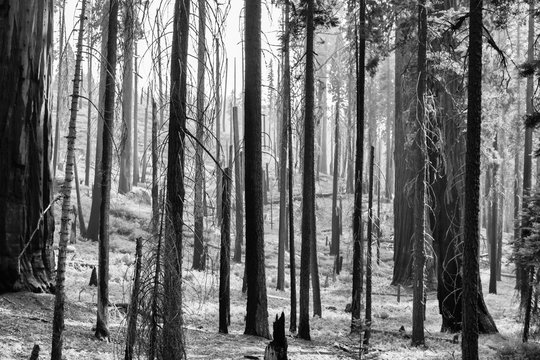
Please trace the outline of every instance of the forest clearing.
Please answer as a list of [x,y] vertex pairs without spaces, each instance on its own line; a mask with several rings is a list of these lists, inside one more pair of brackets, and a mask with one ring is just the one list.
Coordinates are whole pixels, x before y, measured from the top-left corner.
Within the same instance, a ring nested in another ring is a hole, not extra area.
[[0,219],[0,359],[254,359],[540,359],[540,168],[538,90],[540,71],[537,48],[539,12],[534,0],[421,0],[399,1],[359,0],[0,0]]

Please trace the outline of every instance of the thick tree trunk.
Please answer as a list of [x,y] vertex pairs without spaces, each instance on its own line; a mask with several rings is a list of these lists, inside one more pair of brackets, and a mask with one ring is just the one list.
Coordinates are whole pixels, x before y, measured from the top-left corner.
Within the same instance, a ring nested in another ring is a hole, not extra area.
[[104,109],[103,128],[108,130],[103,132],[102,153],[101,201],[99,213],[100,214],[99,239],[98,278],[98,289],[97,322],[95,336],[99,339],[109,339],[108,318],[108,307],[109,303],[108,296],[109,264],[109,218],[112,160],[112,149],[114,122],[115,92],[115,81],[117,57],[116,53],[117,49],[118,0],[110,0],[110,6],[108,28],[107,53],[104,101]]
[[174,13],[171,58],[171,72],[170,109],[166,208],[166,219],[164,257],[164,285],[162,344],[162,356],[164,360],[182,359],[186,358],[183,328],[182,301],[182,261],[183,239],[183,221],[185,190],[184,184],[185,138],[187,114],[186,104],[187,92],[187,67],[189,34],[190,0],[175,0]]
[[426,62],[427,44],[427,13],[425,0],[420,0],[418,7],[418,60],[417,64],[418,74],[418,79],[416,91],[416,131],[414,145],[415,164],[417,172],[415,183],[414,208],[414,244],[413,248],[414,268],[413,303],[413,312],[412,319],[413,323],[412,338],[412,344],[415,346],[424,345],[425,341],[424,334],[425,301],[424,282],[424,274],[426,258],[425,249],[426,226],[425,215],[426,193],[425,185],[426,179],[426,169],[429,165],[427,155],[425,110],[426,74],[427,66]]
[[51,360],[62,360],[63,341],[65,296],[65,280],[67,247],[71,232],[71,215],[72,211],[71,196],[75,162],[76,125],[81,76],[82,51],[84,27],[86,16],[85,12],[86,8],[86,1],[83,0],[81,13],[79,23],[79,28],[75,69],[75,75],[73,81],[73,89],[69,125],[69,129],[67,139],[67,150],[64,182],[62,188],[62,207],[61,224],[58,255],[58,264],[56,276],[55,301],[53,323],[53,331],[51,353]]
[[356,121],[356,128],[355,181],[353,220],[353,273],[352,296],[351,311],[352,315],[351,326],[351,331],[359,331],[360,327],[361,313],[362,286],[363,276],[362,231],[362,181],[364,149],[364,116],[365,74],[365,54],[366,32],[366,22],[365,15],[366,7],[365,0],[360,0],[360,29],[355,34],[356,82],[356,102],[357,106]]
[[483,0],[471,0],[470,5],[469,46],[468,93],[466,160],[465,185],[465,215],[463,258],[463,277],[468,280],[463,283],[463,292],[462,296],[463,310],[462,356],[466,359],[478,359],[478,336],[479,330],[477,308],[477,298],[479,290],[479,262],[478,258],[479,238],[478,222],[481,131],[481,122],[482,104],[481,100],[482,64],[482,34],[483,30],[482,15]]
[[118,189],[119,194],[125,194],[131,191],[132,187],[132,156],[133,148],[132,144],[133,118],[132,113],[133,91],[133,66],[134,20],[134,4],[130,3],[125,3],[124,16],[124,68],[122,88],[123,89],[122,106],[122,143],[120,147],[120,167]]
[[0,167],[6,176],[0,177],[0,287],[0,293],[25,289],[37,292],[51,291],[54,262],[52,250],[54,219],[49,207],[52,200],[51,170],[49,161],[52,148],[50,103],[48,103],[51,77],[53,25],[53,1],[12,0],[3,2],[5,11],[0,12],[0,110],[2,116],[2,125],[0,129]]
[[[95,150],[96,158],[94,172],[94,181],[92,195],[92,202],[91,209],[87,231],[87,237],[97,242],[99,238],[100,218],[101,191],[102,165],[101,166],[102,158],[103,123],[105,96],[105,88],[107,72],[107,49],[109,12],[105,10],[103,14],[101,26],[102,42],[100,54],[101,64],[99,88],[98,120],[97,131],[96,152]],[[103,9],[110,9],[110,0],[105,0],[103,4]]]
[[195,152],[195,175],[194,198],[194,235],[193,270],[205,270],[204,255],[204,222],[203,199],[203,189],[204,167],[203,148],[201,144],[204,143],[205,111],[204,106],[205,88],[204,84],[205,80],[205,67],[206,49],[205,44],[206,10],[206,0],[198,0],[198,17],[199,25],[198,29],[197,74],[196,117],[197,116],[196,134],[197,142]]
[[244,135],[245,153],[245,183],[250,185],[245,187],[246,213],[246,252],[247,288],[247,302],[245,334],[269,338],[265,268],[264,263],[264,234],[262,189],[261,110],[261,0],[253,0],[245,3],[245,57],[246,61],[245,74],[245,110],[244,121],[245,131]]

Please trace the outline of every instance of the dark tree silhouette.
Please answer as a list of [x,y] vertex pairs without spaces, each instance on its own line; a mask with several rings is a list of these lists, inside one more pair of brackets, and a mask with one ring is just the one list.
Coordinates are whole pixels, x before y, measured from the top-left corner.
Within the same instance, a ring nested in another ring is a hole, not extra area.
[[263,219],[262,184],[261,113],[261,1],[257,0],[245,1],[245,131],[244,135],[245,151],[245,183],[250,185],[245,187],[246,225],[246,264],[247,286],[247,305],[245,334],[270,338],[268,318],[264,259],[264,226]]

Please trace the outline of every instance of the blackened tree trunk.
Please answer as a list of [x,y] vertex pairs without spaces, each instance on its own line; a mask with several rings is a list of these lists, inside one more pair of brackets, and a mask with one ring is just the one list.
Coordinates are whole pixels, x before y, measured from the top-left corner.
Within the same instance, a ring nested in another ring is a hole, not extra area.
[[152,186],[151,190],[152,206],[152,233],[155,237],[158,233],[159,217],[159,198],[158,175],[158,130],[157,105],[154,99],[152,97],[152,124],[151,147],[152,169]]
[[130,300],[128,316],[128,323],[126,333],[126,346],[124,360],[132,360],[134,356],[134,347],[137,336],[137,320],[139,309],[139,300],[140,284],[142,261],[142,236],[136,239],[136,257],[135,270],[132,293]]
[[468,89],[467,132],[466,153],[464,234],[463,269],[463,277],[468,280],[463,282],[463,312],[462,355],[464,359],[478,359],[478,327],[477,300],[479,285],[479,263],[478,259],[479,239],[478,223],[479,201],[480,156],[481,136],[481,116],[482,110],[481,106],[482,58],[482,33],[483,29],[482,16],[483,0],[471,0],[470,4]]
[[262,191],[262,160],[261,135],[261,1],[257,0],[245,1],[245,110],[244,121],[245,131],[244,135],[245,153],[245,182],[250,185],[245,187],[246,215],[246,253],[247,287],[247,302],[245,334],[269,338],[265,269],[264,262],[264,233]]
[[[491,174],[492,178],[492,187],[490,196],[491,198],[491,217],[488,223],[490,228],[490,236],[488,240],[490,248],[489,261],[490,259],[490,269],[489,292],[491,294],[497,294],[497,289],[498,245],[498,212],[499,208],[498,199],[499,196],[497,175],[498,165],[495,161],[491,166],[492,170]],[[497,136],[494,142],[494,150],[497,151]]]
[[104,112],[103,127],[104,127],[102,145],[102,162],[101,193],[99,238],[98,283],[97,323],[96,327],[95,336],[99,339],[109,339],[108,318],[108,307],[109,303],[108,296],[109,264],[109,217],[112,163],[112,151],[114,120],[115,96],[115,81],[117,57],[116,53],[117,49],[118,0],[111,0],[110,4],[108,28],[106,81],[105,86]]
[[428,166],[426,136],[425,105],[424,95],[426,91],[426,75],[427,67],[426,63],[427,43],[427,13],[425,0],[420,0],[418,6],[418,60],[417,65],[418,73],[416,108],[416,131],[414,145],[413,143],[417,172],[415,183],[414,208],[414,245],[413,249],[414,265],[413,304],[412,327],[412,345],[417,346],[425,344],[424,331],[425,302],[424,281],[425,257],[425,245],[426,227],[425,214],[426,192],[425,188],[426,176],[426,167]]
[[304,131],[303,184],[302,219],[301,267],[300,270],[300,303],[298,336],[303,339],[310,340],[309,312],[309,288],[310,270],[311,247],[313,243],[312,239],[315,235],[315,193],[314,170],[314,116],[313,112],[314,104],[314,56],[313,52],[314,48],[314,0],[307,0],[306,23],[307,34],[306,39],[305,99],[304,114],[305,118]]
[[61,225],[58,256],[58,262],[55,293],[55,302],[53,322],[53,331],[51,355],[51,360],[62,360],[64,320],[65,294],[65,277],[67,246],[71,233],[71,213],[72,209],[71,200],[71,195],[75,161],[76,120],[77,118],[81,74],[82,52],[84,27],[86,16],[86,1],[83,0],[79,24],[79,28],[76,59],[71,108],[70,113],[69,130],[67,138],[67,150],[64,182],[62,188],[63,197],[62,200],[62,210]]
[[170,119],[169,124],[168,165],[167,174],[166,219],[164,257],[164,287],[162,345],[162,357],[165,360],[182,359],[186,358],[183,328],[182,301],[182,260],[183,238],[183,216],[185,192],[184,184],[185,138],[186,127],[187,67],[189,31],[190,0],[175,0],[174,11],[171,59]]
[[134,4],[130,2],[126,2],[124,6],[124,64],[122,102],[122,144],[120,147],[120,163],[119,182],[118,193],[125,194],[132,190],[132,154],[133,148],[132,144],[133,118],[132,113],[133,91],[133,68],[134,20]]
[[357,105],[356,124],[356,143],[355,166],[355,188],[353,218],[353,237],[354,241],[353,250],[353,273],[352,296],[351,310],[352,314],[351,330],[356,331],[360,330],[362,287],[362,261],[361,246],[362,230],[361,226],[362,218],[362,182],[364,147],[364,116],[365,74],[365,43],[366,39],[365,0],[360,0],[360,28],[356,30],[355,38],[356,68],[356,101]]
[[283,73],[282,96],[281,94],[282,104],[282,117],[280,149],[280,169],[279,173],[280,179],[280,201],[279,224],[278,266],[277,290],[284,290],[285,268],[285,249],[288,235],[287,230],[287,190],[292,192],[291,188],[287,189],[287,164],[288,160],[287,156],[288,146],[288,129],[290,97],[290,65],[289,42],[289,2],[286,0],[284,8],[284,33],[282,37],[283,61],[282,69]]
[[198,0],[198,15],[199,27],[198,26],[197,76],[196,117],[197,115],[196,135],[197,141],[195,153],[195,177],[194,200],[194,235],[193,270],[204,270],[205,266],[204,259],[204,233],[203,188],[204,166],[203,149],[202,144],[204,140],[205,114],[205,104],[204,100],[205,94],[205,88],[204,84],[205,80],[206,49],[205,44],[206,12],[206,0]]
[[228,326],[230,323],[230,218],[231,178],[231,173],[230,168],[225,168],[222,178],[222,211],[221,234],[220,259],[220,273],[219,296],[219,333],[228,333]]
[[365,320],[366,329],[363,342],[365,346],[369,345],[369,342],[371,334],[372,308],[372,241],[373,227],[372,229],[373,221],[373,185],[374,151],[374,147],[370,145],[369,164],[369,177],[368,200],[367,238],[366,250],[366,297]]
[[[296,257],[294,235],[294,212],[293,189],[293,179],[294,175],[293,166],[292,135],[292,120],[290,110],[290,92],[287,98],[289,103],[287,116],[288,126],[288,140],[289,146],[288,163],[289,167],[288,182],[289,191],[288,206],[288,213],[289,219],[288,223],[289,227],[289,242],[290,264],[290,281],[291,303],[290,326],[290,332],[296,332],[297,313],[296,310]],[[283,81],[290,81],[290,75]],[[288,0],[286,0],[288,5]]]
[[[338,85],[337,94],[336,107],[335,124],[334,147],[335,145],[333,165],[333,180],[332,203],[332,231],[331,248],[330,255],[336,255],[339,259],[340,249],[340,240],[339,217],[337,200],[338,194],[339,165],[339,158],[340,154],[339,149],[340,144],[339,141],[339,120],[340,96],[340,91]],[[339,270],[339,267],[335,268]]]
[[[96,145],[96,157],[94,171],[94,180],[92,194],[92,202],[87,231],[87,238],[97,242],[99,238],[100,218],[101,190],[102,168],[102,148],[105,94],[105,88],[107,72],[107,52],[109,12],[105,10],[103,14],[101,26],[102,42],[100,54],[101,63],[99,89],[98,112],[97,138]],[[103,9],[110,9],[110,0],[105,0],[103,4]]]
[[[523,173],[523,194],[522,198],[526,198],[531,195],[532,177],[532,129],[528,127],[525,128],[524,150]],[[521,301],[520,308],[525,310],[528,305],[527,301],[531,296],[530,291],[532,291],[529,281],[531,271],[518,264],[517,273],[516,277],[520,279],[519,285]],[[528,49],[527,62],[532,62],[534,58],[534,46],[535,40],[534,29],[534,19],[535,6],[534,1],[529,1],[529,8]],[[533,103],[534,89],[533,78],[528,76],[526,86],[526,111],[527,115],[533,114],[534,109]],[[521,225],[521,237],[522,239],[530,234],[526,229],[532,225],[524,222]],[[523,200],[522,205],[522,211],[527,205]]]

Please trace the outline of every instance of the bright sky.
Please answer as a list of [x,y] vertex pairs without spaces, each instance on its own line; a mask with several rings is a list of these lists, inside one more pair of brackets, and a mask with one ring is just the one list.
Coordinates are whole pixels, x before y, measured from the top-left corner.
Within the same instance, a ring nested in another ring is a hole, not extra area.
[[[239,16],[243,14],[244,0],[225,0],[220,3],[220,7],[223,11],[226,7],[230,7],[226,22],[226,27],[223,32],[225,48],[225,56],[221,50],[222,62],[227,56],[229,60],[228,92],[232,91],[233,83],[233,70],[234,58],[236,58],[237,70],[236,82],[238,95],[242,89],[242,48],[241,41],[243,36],[242,23]],[[262,74],[264,83],[267,78],[267,66],[273,52],[274,57],[279,55],[278,36],[281,10],[272,4],[262,5],[262,32],[263,54]],[[155,14],[158,7],[162,8],[163,23],[167,24],[167,44],[170,44],[170,37],[172,33],[172,17],[174,0],[149,0],[149,19],[155,19]],[[141,78],[139,82],[139,87],[145,87],[149,84],[152,67],[151,56],[146,39],[138,42],[139,55],[144,55],[140,60],[139,74]],[[76,32],[72,32],[79,15],[81,0],[66,0],[66,25],[67,35],[71,35],[70,42],[75,50]],[[190,49],[191,54],[190,63],[192,71],[196,71],[196,44],[193,40],[198,22],[196,15],[198,11],[194,0],[192,1],[190,22],[192,27]],[[211,49],[211,32],[207,29],[207,46]],[[215,1],[207,0],[207,7],[215,8]],[[98,80],[98,67],[94,65],[94,79]],[[164,73],[169,72],[169,68],[165,62],[162,64]],[[58,30],[58,13],[55,17],[55,29]],[[274,69],[278,66],[275,58],[273,62]],[[209,57],[214,61],[215,54],[211,53]],[[145,20],[145,30],[149,27],[149,23]],[[210,8],[207,12],[211,17]],[[170,55],[170,49],[166,52]],[[87,69],[85,64],[82,68]],[[149,40],[151,35],[147,34]],[[268,51],[272,45],[272,50]],[[214,25],[206,25],[212,27]]]

